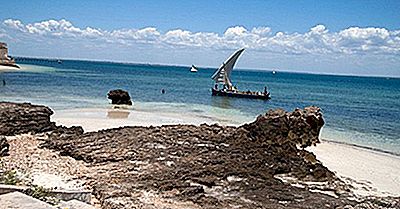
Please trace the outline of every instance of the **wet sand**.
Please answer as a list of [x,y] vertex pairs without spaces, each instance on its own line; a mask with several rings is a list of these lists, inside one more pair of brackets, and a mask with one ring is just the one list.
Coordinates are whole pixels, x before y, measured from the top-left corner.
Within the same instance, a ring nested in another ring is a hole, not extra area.
[[56,111],[51,119],[59,125],[72,126],[82,126],[85,131],[97,131],[102,129],[115,128],[125,126],[155,126],[177,124],[190,124],[199,125],[203,123],[211,124],[216,123],[227,125],[240,125],[241,122],[228,117],[214,117],[204,116],[193,113],[184,113],[186,114],[157,111],[157,112],[142,111],[133,109],[121,109],[91,108],[89,109],[80,109]]

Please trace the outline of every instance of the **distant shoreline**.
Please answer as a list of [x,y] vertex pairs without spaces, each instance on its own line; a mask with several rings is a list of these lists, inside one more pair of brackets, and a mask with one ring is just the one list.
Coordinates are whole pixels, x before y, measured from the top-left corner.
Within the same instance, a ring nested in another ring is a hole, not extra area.
[[20,70],[20,69],[19,65],[18,67],[11,65],[6,65],[0,64],[0,72],[15,72]]
[[[114,60],[101,60],[91,59],[69,58],[63,58],[57,59],[59,58],[45,57],[31,57],[17,56],[13,56],[16,60],[21,59],[38,59],[46,61],[55,61],[59,60],[64,61],[92,62],[103,63],[108,63],[125,65],[148,66],[154,66],[177,67],[186,67],[190,68],[191,64],[179,64],[157,63],[148,63],[134,62]],[[400,79],[400,76],[396,77],[397,76],[379,75],[365,75],[343,74],[326,73],[316,72],[310,72],[306,71],[300,72],[288,70],[276,69],[265,69],[257,68],[259,69],[242,68],[238,68],[234,71],[242,71],[247,72],[245,71],[260,72],[272,72],[276,70],[277,74],[282,73],[304,74],[309,75],[334,76],[349,77],[375,78],[388,79]],[[205,70],[209,70],[213,71],[219,67],[217,66],[207,66],[195,65],[200,69]]]

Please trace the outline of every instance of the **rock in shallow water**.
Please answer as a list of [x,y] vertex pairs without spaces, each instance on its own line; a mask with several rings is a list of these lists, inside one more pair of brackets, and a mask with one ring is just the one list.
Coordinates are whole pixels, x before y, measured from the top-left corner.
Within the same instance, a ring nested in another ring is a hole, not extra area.
[[107,98],[112,100],[112,104],[121,105],[132,105],[131,97],[130,96],[128,92],[121,89],[116,89],[118,90],[113,90],[109,91],[107,95],[109,97]]

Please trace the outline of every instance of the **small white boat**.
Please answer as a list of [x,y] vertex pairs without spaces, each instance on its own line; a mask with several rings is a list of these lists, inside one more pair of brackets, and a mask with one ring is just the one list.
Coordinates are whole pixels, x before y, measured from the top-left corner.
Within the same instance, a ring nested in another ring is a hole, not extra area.
[[272,74],[275,75],[276,73],[275,69],[274,71],[273,69]]
[[193,64],[190,70],[190,72],[197,72],[198,71],[197,66],[196,68]]

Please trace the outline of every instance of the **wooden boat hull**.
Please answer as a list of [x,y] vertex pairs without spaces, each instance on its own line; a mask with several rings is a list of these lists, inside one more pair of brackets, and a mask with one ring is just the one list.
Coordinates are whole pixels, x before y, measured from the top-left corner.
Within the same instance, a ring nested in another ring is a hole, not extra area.
[[245,98],[258,99],[267,100],[271,99],[270,97],[270,93],[258,95],[259,94],[248,94],[245,92],[233,92],[229,91],[215,90],[213,87],[212,89],[212,96],[221,96],[234,97]]

